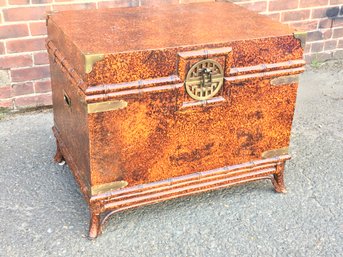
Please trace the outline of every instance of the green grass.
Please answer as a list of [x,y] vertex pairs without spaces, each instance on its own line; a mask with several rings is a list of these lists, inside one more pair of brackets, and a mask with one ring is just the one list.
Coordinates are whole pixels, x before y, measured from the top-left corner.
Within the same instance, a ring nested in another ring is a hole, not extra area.
[[313,68],[318,69],[323,63],[324,62],[319,61],[316,55],[316,58],[312,60],[310,66]]

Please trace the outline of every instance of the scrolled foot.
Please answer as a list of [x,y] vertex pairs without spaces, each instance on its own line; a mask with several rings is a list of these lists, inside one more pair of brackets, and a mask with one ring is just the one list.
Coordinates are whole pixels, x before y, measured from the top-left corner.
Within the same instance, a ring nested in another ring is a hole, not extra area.
[[60,150],[59,144],[57,140],[56,141],[56,153],[54,157],[54,160],[55,162],[61,164],[59,165],[63,165],[65,163],[64,158]]
[[272,182],[275,190],[277,193],[287,193],[287,191],[284,184],[283,177],[281,182],[280,179],[281,178],[275,178],[279,175],[274,175],[274,178],[272,178]]
[[94,239],[98,237],[97,236],[101,234],[101,229],[100,214],[97,214],[91,213],[90,225],[89,232],[89,237],[90,239]]
[[277,165],[277,173],[273,175],[272,180],[273,185],[276,192],[281,193],[287,193],[287,191],[285,187],[284,178],[284,163],[282,163]]

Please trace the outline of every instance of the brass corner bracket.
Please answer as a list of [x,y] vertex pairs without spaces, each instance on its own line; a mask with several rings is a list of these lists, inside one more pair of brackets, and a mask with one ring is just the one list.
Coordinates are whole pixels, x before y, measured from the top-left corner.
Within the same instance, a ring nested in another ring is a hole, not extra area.
[[90,73],[92,70],[93,66],[96,62],[101,60],[104,59],[105,55],[103,54],[86,54],[84,55],[85,61],[85,65],[84,67],[85,73]]
[[50,11],[46,12],[46,16],[45,23],[47,27],[48,25],[48,21],[51,15],[52,15],[58,12],[57,10],[52,10],[54,11]]
[[293,33],[294,37],[299,40],[300,40],[301,46],[303,48],[305,47],[307,36],[307,32],[303,31],[297,31]]
[[286,155],[289,153],[289,148],[287,147],[282,147],[284,148],[269,150],[262,153],[262,158],[264,159],[271,158],[279,156]]

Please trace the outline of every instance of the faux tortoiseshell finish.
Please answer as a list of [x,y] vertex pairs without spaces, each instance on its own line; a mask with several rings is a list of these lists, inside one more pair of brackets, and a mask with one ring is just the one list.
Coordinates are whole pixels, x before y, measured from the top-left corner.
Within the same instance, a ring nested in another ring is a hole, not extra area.
[[[297,83],[286,78],[303,72],[302,49],[300,41],[294,37],[292,29],[229,3],[203,3],[159,7],[72,11],[53,14],[48,19],[48,32],[47,47],[50,54],[54,116],[54,131],[57,141],[56,161],[66,160],[90,206],[91,214],[90,237],[96,237],[101,231],[101,214],[110,211],[114,212],[146,204],[253,180],[271,178],[277,192],[284,192],[283,176],[284,162],[289,159],[288,155],[276,156],[262,160],[263,152],[288,147],[297,92]],[[192,65],[203,59],[214,59],[224,68],[224,85],[215,97],[207,101],[196,101],[189,97],[184,88],[186,74]],[[127,107],[109,111],[89,113],[86,105],[115,100],[126,101]],[[127,187],[97,194],[93,189],[119,181],[126,181]],[[103,58],[95,63],[89,73],[85,72],[86,54],[102,54]],[[285,83],[279,85],[272,82],[276,77],[286,77]],[[70,107],[64,100],[65,95],[70,98]]]

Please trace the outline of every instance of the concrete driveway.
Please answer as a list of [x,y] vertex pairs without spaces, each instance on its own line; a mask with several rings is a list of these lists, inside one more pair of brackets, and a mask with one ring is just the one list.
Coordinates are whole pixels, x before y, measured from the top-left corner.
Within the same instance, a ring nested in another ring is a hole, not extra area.
[[291,153],[294,158],[286,165],[286,182],[288,193],[284,195],[275,193],[270,181],[262,181],[162,203],[120,213],[113,217],[102,236],[92,242],[86,238],[89,218],[87,207],[67,166],[58,166],[51,161],[56,147],[51,128],[53,122],[51,111],[37,112],[6,117],[0,123],[0,256],[136,256],[216,256],[343,256],[343,182],[343,63],[328,63],[317,69],[310,69],[302,77],[292,135]]

